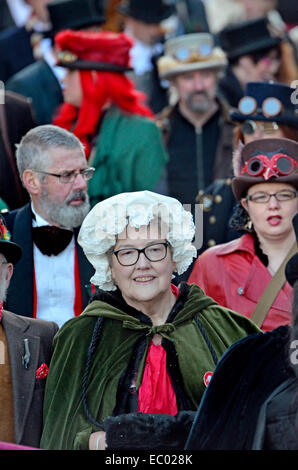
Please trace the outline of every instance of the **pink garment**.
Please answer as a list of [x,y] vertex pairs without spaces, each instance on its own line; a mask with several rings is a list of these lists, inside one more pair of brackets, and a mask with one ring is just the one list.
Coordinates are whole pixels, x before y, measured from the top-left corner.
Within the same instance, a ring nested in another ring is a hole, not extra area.
[[[248,233],[236,240],[207,249],[196,261],[192,272],[187,283],[194,283],[198,285],[202,288],[206,295],[212,298],[221,305],[237,312],[249,318],[251,317],[252,313],[262,294],[272,277],[268,270],[255,253],[253,236]],[[286,282],[283,288],[278,294],[262,326],[262,331],[270,331],[281,325],[290,324],[291,320],[292,304],[292,287]]]

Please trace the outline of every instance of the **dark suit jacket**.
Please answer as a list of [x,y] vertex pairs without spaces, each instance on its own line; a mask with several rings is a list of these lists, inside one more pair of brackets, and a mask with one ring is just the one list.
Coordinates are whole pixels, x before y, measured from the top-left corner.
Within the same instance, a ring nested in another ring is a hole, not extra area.
[[[14,418],[14,423],[15,443],[35,447],[39,447],[42,428],[43,400],[46,378],[36,379],[36,371],[44,362],[49,366],[52,353],[52,344],[54,336],[58,330],[58,326],[54,322],[50,322],[34,319],[29,319],[4,310],[2,317],[2,322],[7,340],[12,379]],[[27,369],[22,362],[22,357],[24,354],[24,339],[28,339],[30,358]]]
[[5,103],[0,104],[0,196],[6,203],[11,210],[21,207],[29,201],[29,196],[27,192],[24,188],[20,179],[16,164],[15,153],[15,144],[18,144],[23,136],[32,128],[36,126],[32,106],[30,99],[12,92],[5,92]]
[[[7,294],[7,299],[5,307],[14,313],[28,317],[33,317],[33,250],[31,206],[28,204],[23,207],[15,211],[9,213],[5,215],[7,227],[11,235],[13,241],[20,245],[23,251],[21,260],[15,265],[13,274]],[[76,241],[77,254],[78,258],[81,286],[83,309],[88,305],[91,292],[90,285],[90,279],[94,273],[94,269],[87,259],[81,247]],[[75,238],[77,239],[79,228],[75,229]]]
[[39,60],[20,71],[9,79],[6,84],[6,89],[28,97],[32,99],[35,116],[38,125],[48,124],[52,122],[55,111],[59,105],[63,104],[63,96],[60,84],[48,64],[43,60]]

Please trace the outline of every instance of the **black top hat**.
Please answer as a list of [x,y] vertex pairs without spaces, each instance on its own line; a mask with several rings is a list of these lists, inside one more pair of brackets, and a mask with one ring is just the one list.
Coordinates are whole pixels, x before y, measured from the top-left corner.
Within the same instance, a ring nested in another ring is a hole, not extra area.
[[10,263],[15,264],[18,262],[22,255],[22,250],[20,246],[15,243],[10,241],[10,235],[6,227],[4,219],[2,215],[0,215],[0,253],[1,253],[5,256],[6,260]]
[[[241,122],[246,120],[275,122],[298,128],[298,115],[296,112],[296,106],[293,97],[294,89],[284,84],[263,82],[251,82],[246,85],[244,97],[239,103],[245,98],[249,97],[255,100],[255,108],[252,114],[245,114],[241,110],[241,106],[237,109],[231,111],[230,116],[232,120]],[[275,103],[279,102],[280,108],[277,108],[277,114],[269,115],[264,106],[265,99],[270,106],[269,99],[273,98]]]
[[228,59],[233,59],[265,49],[272,48],[278,46],[281,41],[281,37],[274,37],[271,33],[268,26],[268,20],[265,18],[261,18],[257,19],[254,19],[239,23],[229,25],[219,33],[219,42],[224,51],[226,52]]
[[146,23],[158,23],[163,20],[169,17],[174,11],[173,7],[168,4],[163,0],[126,0],[117,8],[120,12],[126,15],[142,21]]
[[61,30],[70,29],[80,29],[98,25],[105,23],[106,21],[104,9],[104,0],[54,0],[47,5],[51,24],[53,25],[49,35],[53,36]]
[[[287,263],[285,269],[285,274],[288,281],[292,287],[298,278],[298,253],[295,253],[290,259]],[[298,244],[298,214],[297,212],[292,221],[296,236],[296,240]]]

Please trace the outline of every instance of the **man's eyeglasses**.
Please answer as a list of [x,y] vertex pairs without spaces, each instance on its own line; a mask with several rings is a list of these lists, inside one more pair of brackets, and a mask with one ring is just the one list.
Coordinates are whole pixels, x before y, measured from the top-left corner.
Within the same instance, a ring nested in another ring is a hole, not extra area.
[[119,263],[123,266],[131,266],[137,263],[139,259],[141,253],[143,253],[148,260],[152,262],[162,261],[167,255],[167,250],[169,243],[165,242],[163,243],[158,243],[150,245],[142,249],[132,248],[124,248],[113,252],[117,259]]
[[249,195],[247,195],[246,199],[247,201],[251,201],[257,203],[267,203],[269,202],[271,197],[275,197],[277,201],[282,202],[288,201],[293,199],[297,197],[297,191],[287,190],[282,190],[275,193],[257,192],[253,194]]
[[57,174],[39,170],[32,170],[38,173],[49,175],[59,178],[60,183],[70,183],[74,182],[76,178],[79,174],[87,181],[91,179],[94,173],[95,169],[94,167],[89,167],[89,168],[67,172],[65,172],[61,174]]

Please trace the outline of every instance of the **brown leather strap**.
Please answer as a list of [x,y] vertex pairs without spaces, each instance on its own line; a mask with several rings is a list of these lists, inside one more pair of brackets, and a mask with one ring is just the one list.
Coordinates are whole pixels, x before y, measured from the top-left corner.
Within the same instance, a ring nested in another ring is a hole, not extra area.
[[287,262],[297,251],[297,243],[295,242],[293,246],[281,265],[267,286],[259,300],[252,314],[251,319],[257,326],[261,327],[275,299],[279,292],[282,288],[286,281],[285,272],[285,266]]

